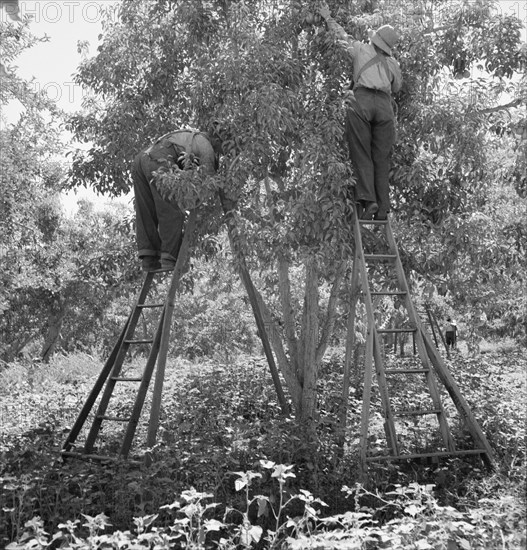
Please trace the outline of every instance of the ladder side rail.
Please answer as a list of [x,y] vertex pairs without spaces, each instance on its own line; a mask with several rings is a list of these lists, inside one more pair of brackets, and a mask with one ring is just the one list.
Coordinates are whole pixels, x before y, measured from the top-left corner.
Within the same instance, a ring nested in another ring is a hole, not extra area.
[[163,308],[148,357],[147,361],[143,370],[140,384],[138,388],[133,408],[127,424],[126,430],[121,447],[120,454],[126,458],[130,451],[144,403],[156,364],[158,357],[162,333],[163,322],[165,317],[165,308]]
[[[422,322],[417,314],[411,298],[409,288],[404,271],[389,219],[386,225],[386,236],[391,252],[396,256],[395,261],[395,265],[397,277],[401,290],[405,291],[404,301],[406,306],[411,323],[415,329],[414,336],[414,341],[422,362],[427,369],[431,368],[430,361],[423,336],[426,332]],[[454,450],[454,443],[449,429],[444,410],[434,378],[430,374],[426,374],[426,379],[427,383],[435,410],[439,410],[437,417],[442,438],[445,445],[448,450]]]
[[361,414],[360,450],[361,473],[365,475],[367,466],[366,463],[367,459],[368,439],[369,418],[373,372],[373,331],[371,327],[368,327],[367,331],[365,357],[365,362],[364,383],[362,400],[363,402]]
[[431,368],[425,375],[427,383],[435,410],[440,410],[441,412],[437,413],[437,416],[443,440],[448,451],[455,451],[456,449],[455,443],[448,425],[445,412],[442,403],[439,390]]
[[351,278],[351,294],[349,315],[347,325],[346,340],[345,357],[343,371],[342,401],[340,413],[339,426],[342,442],[344,439],[346,429],[351,371],[351,364],[356,342],[355,329],[356,311],[360,290],[360,283],[358,265],[358,258],[357,247],[355,247]]
[[189,254],[190,242],[196,228],[197,217],[198,209],[196,208],[190,211],[183,238],[178,255],[167,296],[163,319],[160,325],[162,328],[157,364],[156,374],[153,391],[147,437],[147,447],[153,447],[156,440],[159,423],[163,385],[165,376],[165,370],[170,337],[170,332],[175,302],[175,298],[187,259]]
[[[388,445],[394,455],[399,455],[399,448],[397,440],[394,419],[394,415],[392,410],[387,381],[385,373],[384,358],[385,358],[382,347],[383,340],[380,334],[385,330],[391,329],[376,329],[374,332],[374,343],[373,350],[376,373],[381,399],[383,414],[385,420],[383,425]],[[375,312],[380,304],[381,296],[376,296],[372,300],[372,311]],[[370,290],[370,296],[373,294]]]
[[107,381],[93,422],[85,442],[84,452],[90,455],[102,425],[103,419],[107,409],[115,387],[116,381],[114,378],[118,376],[130,345],[126,343],[126,340],[130,340],[134,333],[138,321],[141,314],[141,309],[139,305],[144,303],[152,284],[154,273],[149,271],[145,277],[140,292],[130,316],[130,319],[127,325],[124,338],[119,347],[117,355],[112,367],[109,379]]
[[376,368],[376,372],[380,391],[382,398],[383,409],[385,421],[384,422],[384,428],[388,444],[392,454],[399,457],[400,452],[396,434],[393,411],[392,412],[388,391],[384,365],[382,359],[380,344],[380,339],[377,333],[374,331],[374,338],[373,349]]
[[425,305],[425,310],[428,318],[431,330],[434,340],[436,347],[438,347],[438,341],[436,333],[436,328],[434,322],[432,318],[430,309],[426,306]]
[[[368,383],[368,389],[366,382],[364,387],[363,398],[362,420],[361,437],[361,459],[365,464],[371,395],[371,382],[375,347],[379,345],[371,294],[366,266],[359,219],[355,208],[355,245],[358,251],[358,259],[368,323],[368,336],[365,363],[365,377],[370,379]],[[387,393],[387,389],[385,385],[381,390],[382,403],[385,415],[385,420],[388,424],[389,436],[389,443],[396,439],[395,427],[389,399]],[[376,359],[376,371],[383,370],[382,359],[379,351],[375,353]]]
[[125,338],[132,314],[131,312],[112,351],[98,377],[79,414],[62,447],[63,452],[69,451],[75,442],[95,402],[112,370],[120,348]]
[[475,444],[479,444],[485,452],[487,456],[487,464],[494,469],[494,461],[492,449],[472,412],[470,407],[464,398],[456,382],[451,373],[427,335],[425,333],[423,338],[436,373],[448,392],[458,411],[474,439]]
[[[456,446],[450,430],[438,387],[433,374],[433,367],[430,357],[426,350],[424,335],[426,335],[427,339],[432,342],[423,322],[421,320],[414,307],[413,314],[409,311],[409,313],[412,323],[416,326],[415,340],[418,346],[423,345],[419,347],[420,357],[427,371],[425,374],[426,381],[432,401],[434,410],[441,411],[436,413],[442,438],[447,451],[456,451]],[[413,305],[409,292],[408,294],[408,301]],[[423,347],[425,350],[425,355],[421,355]],[[401,269],[404,277],[404,271],[401,263]]]
[[267,330],[257,297],[254,285],[248,271],[244,265],[240,265],[239,270],[240,276],[245,287],[252,308],[259,334],[267,361],[275,389],[281,409],[283,415],[290,415],[290,409],[282,386],[278,369],[275,362],[270,342],[268,337]]
[[412,326],[415,330],[414,335],[416,344],[421,358],[423,358],[427,356],[425,347],[422,338],[419,338],[420,333],[419,329],[421,324],[410,296],[410,292],[396,243],[394,238],[389,219],[388,218],[386,226],[386,236],[391,253],[395,256],[395,268],[399,286],[405,293],[404,297],[404,301]]
[[240,277],[245,288],[249,299],[264,352],[269,368],[282,413],[285,417],[290,414],[290,409],[281,383],[279,371],[275,361],[261,307],[258,298],[256,289],[252,281],[242,250],[240,243],[237,237],[238,233],[234,216],[234,211],[227,206],[224,193],[220,190],[220,200],[226,217],[229,240],[231,247],[236,259],[236,263]]
[[442,343],[444,347],[448,358],[450,359],[450,352],[449,348],[446,343],[445,337],[441,329],[438,321],[437,318],[434,313],[430,309],[430,313],[434,321],[441,339]]

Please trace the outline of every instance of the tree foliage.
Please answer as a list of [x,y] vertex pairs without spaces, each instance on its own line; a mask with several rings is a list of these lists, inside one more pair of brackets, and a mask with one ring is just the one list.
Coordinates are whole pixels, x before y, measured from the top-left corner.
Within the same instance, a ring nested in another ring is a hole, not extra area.
[[1,59],[5,65],[0,87],[0,104],[4,106],[18,100],[24,108],[22,114],[16,123],[3,124],[0,134],[0,171],[2,195],[0,205],[0,261],[2,266],[0,292],[0,359],[8,363],[16,358],[25,347],[31,346],[31,355],[47,361],[59,343],[64,351],[85,347],[91,350],[102,337],[100,321],[113,300],[128,291],[128,283],[137,281],[137,273],[130,271],[133,244],[129,215],[119,211],[113,214],[96,212],[87,204],[82,205],[74,219],[67,219],[62,210],[60,193],[66,185],[66,165],[63,153],[65,148],[61,114],[50,100],[29,82],[19,77],[11,65],[22,52],[44,40],[31,35],[29,19],[15,25],[9,21],[0,23],[2,43]]
[[55,309],[53,300],[37,301],[34,293],[37,288],[52,290],[54,283],[54,275],[59,272],[53,258],[47,253],[59,225],[61,216],[60,209],[57,205],[58,191],[63,173],[60,165],[53,158],[58,140],[56,129],[48,125],[39,117],[29,113],[23,117],[16,126],[0,131],[2,196],[0,231],[3,244],[1,248],[2,278],[0,297],[2,344],[1,349],[2,359],[10,360],[29,342],[41,328],[34,325],[39,315],[35,315],[36,309],[43,308],[40,315],[44,317],[49,314],[44,312],[46,308]]
[[[73,160],[73,185],[93,185],[100,191],[118,194],[129,188],[129,166],[134,154],[157,136],[181,126],[190,126],[213,132],[222,139],[224,151],[219,185],[227,195],[237,200],[236,238],[251,267],[274,266],[277,274],[269,279],[271,295],[279,298],[265,307],[273,345],[298,414],[312,418],[317,371],[334,323],[338,292],[351,248],[350,209],[352,177],[342,142],[345,101],[351,65],[331,35],[315,21],[317,3],[259,0],[249,2],[213,1],[128,0],[122,3],[118,21],[108,21],[103,42],[96,55],[80,67],[76,80],[94,93],[92,108],[69,121],[76,137],[92,144],[87,153],[79,152]],[[492,2],[441,2],[416,8],[415,2],[329,2],[334,17],[355,37],[366,40],[369,28],[389,22],[399,28],[403,37],[398,53],[406,82],[398,97],[399,142],[394,152],[394,199],[398,215],[424,237],[430,224],[442,225],[449,215],[460,216],[473,211],[475,195],[489,175],[488,136],[492,125],[505,120],[497,103],[505,91],[513,96],[513,106],[525,101],[525,80],[509,80],[524,65],[525,50],[519,50],[520,20],[494,12]],[[320,288],[326,283],[331,290],[325,309],[320,302]],[[295,266],[305,265],[295,284]],[[433,245],[421,239],[420,246],[426,250]],[[482,77],[476,74],[478,64],[482,64]]]

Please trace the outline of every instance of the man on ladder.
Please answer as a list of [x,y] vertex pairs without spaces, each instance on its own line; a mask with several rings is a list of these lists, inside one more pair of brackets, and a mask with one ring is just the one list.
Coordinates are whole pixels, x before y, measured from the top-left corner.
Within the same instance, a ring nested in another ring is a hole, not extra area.
[[[218,157],[221,152],[221,142],[197,130],[179,130],[162,136],[153,145],[136,156],[133,168],[133,176],[136,205],[138,249],[145,275],[140,292],[119,338],[98,377],[63,445],[62,456],[98,460],[128,458],[145,403],[148,390],[153,379],[146,444],[149,449],[155,445],[160,418],[163,385],[175,299],[197,221],[199,207],[210,197],[217,193],[228,222],[231,241],[236,245],[234,214],[235,201],[227,196],[214,179],[207,179],[218,170]],[[249,297],[282,410],[288,414],[288,407],[267,336],[264,320],[250,276],[239,248],[235,246],[241,276]],[[103,423],[123,424],[122,439],[118,455],[111,457],[100,436]],[[129,350],[134,345],[151,346],[142,373],[130,372],[124,365]],[[119,403],[116,408],[114,392],[117,384],[137,384],[133,405],[124,414]],[[166,271],[172,271],[164,302],[152,301],[151,291],[155,277],[164,276]],[[160,311],[151,334],[137,335],[136,328],[143,311]],[[83,442],[76,441],[87,423],[89,427]],[[185,210],[187,206],[191,210],[186,218]]]
[[370,43],[366,44],[352,38],[333,19],[327,6],[323,5],[319,11],[329,30],[337,36],[339,42],[351,56],[354,62],[353,79],[353,94],[346,118],[346,135],[351,159],[357,180],[355,197],[358,203],[358,211],[362,219],[372,219],[385,220],[390,209],[389,196],[389,185],[390,153],[395,140],[395,120],[391,94],[399,91],[402,84],[402,74],[398,63],[392,56],[392,48],[400,38],[391,25],[383,25],[371,36]]
[[162,136],[152,145],[138,154],[135,158],[132,170],[132,177],[134,185],[138,255],[142,262],[142,269],[147,272],[165,268],[173,271],[182,239],[185,220],[185,213],[182,206],[166,199],[159,186],[159,181],[162,175],[174,170],[190,170],[199,166],[204,177],[215,174],[218,168],[221,146],[219,141],[202,132],[183,129]]
[[[365,474],[369,462],[417,459],[432,459],[449,456],[480,455],[490,467],[493,461],[491,448],[447,366],[443,361],[419,317],[411,298],[408,284],[389,219],[389,154],[395,140],[394,121],[391,94],[401,89],[402,79],[399,65],[391,56],[393,46],[398,42],[398,35],[390,25],[384,25],[373,34],[368,45],[353,39],[333,20],[327,7],[324,3],[318,11],[329,29],[353,59],[353,96],[346,120],[346,135],[357,180],[356,195],[358,216],[354,217],[355,256],[353,263],[349,328],[351,336],[346,356],[351,357],[354,344],[356,298],[362,293],[367,319],[367,329],[361,421],[360,449],[361,473]],[[387,334],[413,334],[420,362],[412,367],[387,365],[382,352],[382,337]],[[473,449],[458,449],[451,432],[438,383],[442,384],[452,399],[473,438]],[[400,300],[406,311],[404,326],[384,326],[377,315],[373,300],[386,297]],[[385,449],[371,448],[369,424],[372,413],[373,377],[377,380],[377,390],[387,445]],[[428,394],[428,399],[407,405],[397,398],[397,388],[407,384],[414,384]],[[426,436],[414,445],[404,441],[409,418],[413,418],[415,425],[421,424],[421,432]],[[379,228],[378,237],[371,242],[362,239],[367,227]],[[343,402],[347,401],[350,365],[347,360],[343,390]],[[428,438],[431,426],[438,444],[430,448]],[[382,276],[374,277],[378,268]]]

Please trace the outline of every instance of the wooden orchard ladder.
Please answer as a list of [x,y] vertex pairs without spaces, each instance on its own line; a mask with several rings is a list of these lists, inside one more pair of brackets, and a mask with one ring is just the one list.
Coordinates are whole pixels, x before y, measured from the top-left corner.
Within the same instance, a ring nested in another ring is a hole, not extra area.
[[[146,273],[138,298],[117,342],[112,351],[68,436],[63,445],[61,456],[100,460],[127,458],[130,452],[149,386],[155,371],[155,376],[147,435],[147,446],[151,447],[155,444],[159,421],[162,391],[168,350],[171,324],[175,303],[175,298],[189,251],[189,243],[196,226],[197,209],[190,212],[184,235],[164,303],[151,303],[147,301],[155,278],[164,276],[170,271],[162,269]],[[117,456],[105,456],[95,451],[103,422],[122,424],[126,426],[121,446]],[[115,389],[118,384],[138,384],[134,404],[130,414],[119,416],[108,414],[108,408]],[[128,352],[135,345],[150,345],[150,352],[141,376],[127,376],[122,373],[123,365]],[[141,314],[148,309],[160,309],[157,328],[154,335],[145,339],[137,337],[135,333]],[[91,426],[82,448],[76,446],[77,438],[89,417],[101,392],[102,396],[91,422]]]
[[[364,382],[360,442],[361,467],[365,473],[369,462],[424,458],[435,460],[445,456],[479,455],[489,467],[493,466],[492,451],[485,436],[462,395],[459,388],[416,312],[411,299],[407,282],[389,220],[360,220],[355,210],[354,222],[355,252],[352,276],[352,306],[350,327],[354,327],[356,296],[362,295],[367,316],[367,331],[364,364]],[[382,335],[408,333],[414,336],[420,364],[406,368],[387,368],[382,343]],[[457,449],[452,437],[441,398],[438,383],[446,388],[473,439],[473,449]],[[437,449],[410,451],[404,440],[409,422],[417,423],[420,419],[433,420],[435,416],[438,426]],[[371,407],[374,371],[382,410],[382,420],[388,448],[371,452],[369,442]],[[426,405],[413,405],[406,409],[396,404],[398,395],[390,391],[390,387],[401,383],[401,376],[407,384],[423,383],[423,394],[427,394]],[[390,327],[383,325],[382,314],[373,306],[388,296],[406,310],[404,326]],[[398,429],[398,422],[405,418],[407,424],[402,431]],[[349,383],[344,383],[345,400]],[[352,355],[347,349],[347,356]]]
[[[62,453],[63,458],[73,457],[97,460],[128,458],[143,408],[150,383],[155,371],[155,376],[146,444],[150,448],[155,445],[159,423],[162,393],[174,303],[180,280],[189,252],[189,242],[196,227],[197,210],[193,210],[189,215],[182,243],[164,303],[151,303],[147,301],[154,279],[167,273],[165,269],[146,273],[137,301],[114,348],[100,374],[63,446]],[[254,286],[251,280],[237,237],[237,232],[232,212],[226,208],[229,235],[242,281],[245,286],[253,311],[260,336],[282,411],[286,415],[290,412],[272,353],[265,324]],[[123,441],[117,456],[105,456],[95,450],[103,422],[116,422],[126,425]],[[131,414],[120,416],[108,414],[108,408],[115,389],[118,383],[135,383],[139,385]],[[151,346],[149,355],[141,376],[131,377],[122,374],[123,365],[128,352],[133,345],[147,345]],[[136,337],[135,333],[137,325],[142,313],[145,309],[159,309],[158,327],[153,337],[146,339]],[[91,414],[93,418],[84,444],[80,448],[76,443],[79,435]],[[94,416],[92,412],[101,393],[103,393]]]

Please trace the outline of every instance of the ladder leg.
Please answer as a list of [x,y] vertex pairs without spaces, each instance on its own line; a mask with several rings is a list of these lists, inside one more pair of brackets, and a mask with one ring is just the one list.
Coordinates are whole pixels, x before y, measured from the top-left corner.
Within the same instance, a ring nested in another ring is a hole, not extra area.
[[343,378],[342,401],[339,424],[339,429],[341,433],[340,438],[343,441],[346,428],[351,370],[351,364],[355,346],[355,327],[356,309],[359,295],[360,287],[357,253],[356,252],[352,268],[351,285],[351,294],[350,309],[347,327],[346,345]]
[[437,413],[437,417],[441,435],[447,451],[455,451],[455,444],[450,431],[443,406],[441,400],[438,388],[431,367],[425,376],[427,384],[432,401],[435,410],[439,410],[442,412]]
[[160,324],[162,331],[160,337],[159,351],[151,407],[147,438],[147,447],[153,447],[156,440],[159,422],[163,383],[164,383],[166,361],[168,353],[170,331],[175,303],[174,302],[185,264],[189,254],[190,242],[196,228],[197,214],[197,209],[193,209],[190,213],[186,226],[182,243],[179,251],[168,294],[163,318]]
[[373,340],[373,348],[376,370],[384,416],[384,428],[388,444],[392,452],[395,456],[399,456],[399,449],[390,401],[388,393],[386,377],[384,370],[384,366],[382,358],[379,339],[378,335],[374,331]]
[[147,393],[155,367],[159,352],[161,337],[162,339],[163,322],[165,315],[165,310],[163,309],[148,358],[145,366],[134,404],[134,406],[129,420],[127,426],[120,452],[120,455],[126,458],[129,454]]
[[370,408],[372,380],[373,376],[373,329],[369,327],[366,342],[365,363],[364,384],[362,402],[361,423],[360,446],[360,456],[361,472],[363,476],[367,470],[367,464],[366,460],[368,444],[368,432]]
[[[381,221],[364,221],[355,218],[355,241],[359,254],[361,277],[364,282],[364,293],[368,324],[367,351],[365,365],[365,380],[361,426],[361,446],[360,451],[361,471],[365,471],[366,462],[402,458],[410,459],[427,457],[481,455],[488,466],[493,467],[492,451],[485,437],[447,367],[442,360],[437,349],[417,313],[410,296],[408,285],[389,220]],[[395,416],[413,416],[436,415],[439,425],[439,430],[446,449],[442,451],[409,453],[399,454],[391,409],[385,375],[391,375],[412,374],[424,374],[429,396],[434,404],[432,409],[420,407],[416,410],[395,410]],[[372,377],[372,354],[375,362],[379,387],[384,410],[386,438],[394,456],[367,456],[368,417],[370,405]],[[378,339],[380,333],[412,332],[414,351],[418,353],[423,368],[395,368],[385,369]],[[410,326],[406,329],[376,329],[374,321],[374,312],[371,296],[393,295],[403,295]],[[443,384],[450,395],[461,417],[465,422],[473,437],[476,447],[470,450],[456,450],[454,442],[441,401],[441,395],[438,388],[438,380]],[[366,260],[378,262],[388,261],[394,269],[399,290],[392,293],[390,285],[383,289],[370,291]],[[365,255],[361,236],[361,226],[369,224],[384,226],[386,239],[390,254],[371,252]],[[443,337],[436,319],[432,315],[431,329],[436,339],[435,328]],[[430,318],[430,311],[426,310]]]
[[93,406],[112,370],[119,351],[125,338],[130,323],[131,313],[125,324],[117,342],[112,351],[87,399],[86,400],[71,430],[62,447],[62,451],[70,451],[78,436]]
[[435,379],[432,372],[432,368],[426,348],[424,339],[426,335],[424,327],[412,308],[409,312],[411,321],[417,329],[414,335],[416,344],[422,364],[428,371],[425,376],[427,385],[432,401],[435,410],[441,411],[437,413],[437,418],[442,439],[445,446],[448,451],[454,451],[455,447],[448,424]]
[[494,463],[493,452],[485,436],[466,401],[463,397],[460,390],[446,365],[445,365],[437,351],[429,340],[425,334],[424,341],[431,361],[439,378],[447,390],[455,405],[461,417],[466,424],[476,444],[486,452],[485,462],[490,468],[494,468]]
[[118,350],[117,355],[112,367],[109,380],[107,382],[93,422],[89,432],[85,443],[84,452],[88,454],[92,453],[94,445],[101,428],[103,417],[106,412],[109,403],[115,387],[115,382],[114,378],[118,376],[120,372],[126,356],[129,345],[125,343],[132,338],[140,316],[141,311],[138,305],[144,303],[152,284],[154,273],[149,271],[145,276],[139,295],[124,332],[124,337],[121,341]]
[[435,326],[432,318],[430,309],[426,306],[425,307],[425,308],[431,329],[432,333],[436,346],[437,348],[438,346],[438,341],[436,333],[436,328]]
[[237,237],[238,234],[234,217],[234,212],[226,206],[225,198],[221,192],[220,197],[227,220],[228,235],[232,250],[236,258],[239,274],[248,296],[264,351],[281,408],[283,414],[288,415],[290,411],[280,379],[279,372],[273,354],[260,304],[258,300],[257,293],[249,273],[241,246]]
[[[416,350],[425,368],[429,370],[431,367],[424,341],[425,330],[418,316],[411,299],[408,285],[395,240],[392,231],[389,221],[386,226],[386,235],[389,247],[396,257],[395,262],[396,275],[398,280],[399,287],[406,292],[404,300],[405,304],[411,324],[416,329],[413,335],[414,355]],[[429,371],[426,376],[426,380],[432,401],[436,410],[440,411],[437,415],[440,431],[442,438],[447,450],[454,450],[454,443],[448,425],[438,390],[432,375]]]
[[363,400],[363,411],[361,431],[361,461],[364,466],[366,462],[367,442],[372,376],[372,362],[375,361],[376,370],[385,422],[384,428],[388,444],[393,453],[398,455],[399,451],[391,407],[388,394],[380,343],[375,324],[375,312],[372,301],[372,297],[369,286],[368,274],[365,263],[365,259],[359,219],[355,218],[355,243],[357,251],[357,258],[359,263],[363,285],[368,327],[367,351],[365,363],[365,384]]

